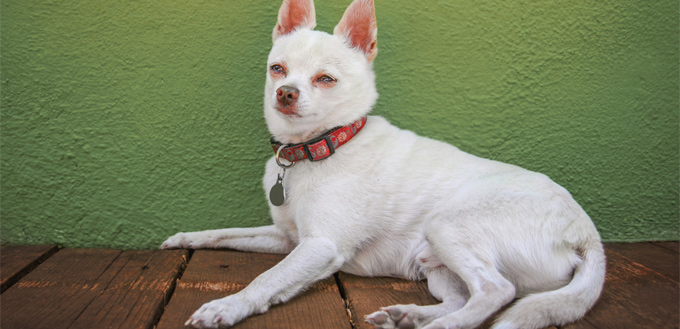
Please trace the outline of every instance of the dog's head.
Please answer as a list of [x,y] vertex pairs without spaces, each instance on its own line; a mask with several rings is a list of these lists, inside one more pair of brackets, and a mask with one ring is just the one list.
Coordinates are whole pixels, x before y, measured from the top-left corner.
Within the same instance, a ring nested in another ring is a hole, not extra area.
[[312,30],[316,24],[313,0],[284,0],[279,12],[278,21],[273,32],[273,47],[268,57],[264,104],[266,120],[270,131],[276,139],[284,143],[299,143],[312,138],[334,127],[348,124],[369,113],[377,98],[372,62],[377,53],[376,41],[377,33],[374,4],[372,0],[355,0],[348,8],[332,34]]

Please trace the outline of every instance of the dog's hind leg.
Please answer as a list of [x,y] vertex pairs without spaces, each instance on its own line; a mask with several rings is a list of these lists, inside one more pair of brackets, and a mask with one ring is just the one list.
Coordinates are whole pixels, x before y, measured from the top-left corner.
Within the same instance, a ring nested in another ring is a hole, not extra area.
[[[433,268],[429,268],[425,270],[429,289],[432,295],[443,303],[434,305],[420,306],[414,304],[404,305],[395,305],[381,308],[381,310],[366,316],[366,322],[373,325],[377,328],[391,329],[394,328],[400,329],[421,328],[436,319],[460,309],[465,303],[468,297],[468,293],[467,288],[458,276],[443,265],[440,264]],[[431,257],[422,259],[420,254],[421,262],[427,261],[429,263],[435,262]]]
[[215,249],[222,248],[229,248],[243,251],[269,253],[281,253],[286,254],[293,250],[295,245],[285,233],[273,225],[268,226],[249,228],[232,228],[194,232],[182,233],[178,233],[168,239],[161,245],[161,249],[170,249],[181,248],[198,249],[211,248]]
[[474,328],[478,326],[502,307],[512,301],[516,295],[516,291],[514,285],[504,277],[497,269],[491,256],[486,252],[473,247],[479,241],[472,241],[470,236],[455,230],[431,230],[428,237],[435,255],[449,269],[456,273],[465,284],[469,293],[469,297],[462,308],[434,320],[423,328],[430,329],[457,328],[457,329]]

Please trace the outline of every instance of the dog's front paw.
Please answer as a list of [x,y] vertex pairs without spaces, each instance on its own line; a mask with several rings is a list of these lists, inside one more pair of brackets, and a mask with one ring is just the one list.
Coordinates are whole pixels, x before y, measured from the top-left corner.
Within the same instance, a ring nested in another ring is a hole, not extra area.
[[193,242],[188,233],[182,233],[180,232],[170,237],[165,241],[161,245],[161,249],[173,249],[188,248],[192,248],[193,244],[191,243]]
[[225,298],[212,301],[203,305],[186,321],[185,326],[191,326],[195,328],[211,328],[230,327],[237,323],[249,315],[250,312],[245,303],[237,301],[233,295]]

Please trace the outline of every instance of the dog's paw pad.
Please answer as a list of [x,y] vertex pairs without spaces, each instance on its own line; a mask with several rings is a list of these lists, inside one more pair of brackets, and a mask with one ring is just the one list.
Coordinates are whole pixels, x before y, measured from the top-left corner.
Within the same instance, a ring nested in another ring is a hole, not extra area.
[[374,329],[379,328],[384,329],[388,329],[395,328],[394,323],[391,319],[390,315],[386,312],[381,310],[373,313],[365,317],[365,322],[366,322],[374,326]]
[[416,325],[413,318],[409,317],[405,317],[398,323],[397,328],[400,329],[415,329],[416,327]]
[[399,305],[398,306],[394,306],[383,308],[389,315],[391,319],[395,324],[395,328],[400,329],[412,329],[416,328],[414,316],[406,312],[404,308],[408,307]]
[[383,311],[386,311],[393,320],[397,321],[401,320],[404,315],[404,313],[399,307],[393,306],[394,307],[390,307],[382,308]]
[[387,329],[411,329],[420,328],[423,324],[423,319],[419,318],[417,310],[419,306],[413,305],[393,305],[395,306],[383,307],[378,311],[366,316],[366,322],[370,324],[374,325],[374,329],[382,328]]

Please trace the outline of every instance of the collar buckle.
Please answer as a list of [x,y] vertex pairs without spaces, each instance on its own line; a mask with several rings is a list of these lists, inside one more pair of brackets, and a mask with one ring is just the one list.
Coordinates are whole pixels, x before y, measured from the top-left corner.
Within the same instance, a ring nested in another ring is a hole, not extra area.
[[335,147],[333,144],[331,135],[324,135],[311,140],[307,142],[303,145],[303,149],[309,160],[313,162],[322,160],[329,157],[335,153]]

